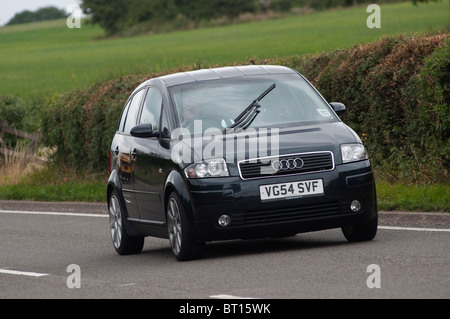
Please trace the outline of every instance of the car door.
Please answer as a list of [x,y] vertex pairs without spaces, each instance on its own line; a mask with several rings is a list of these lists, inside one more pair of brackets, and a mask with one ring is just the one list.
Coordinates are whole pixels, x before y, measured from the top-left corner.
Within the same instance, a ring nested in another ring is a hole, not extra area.
[[[164,176],[161,165],[161,160],[159,156],[160,142],[160,133],[158,137],[141,138],[135,137],[132,152],[134,175],[134,189],[140,217],[142,222],[157,224],[165,224],[165,219],[163,201],[163,194]],[[157,88],[150,86],[147,91],[139,118],[138,124],[151,124],[154,131],[160,131],[160,123],[162,106],[163,106],[161,94]]]
[[140,218],[134,192],[134,171],[131,151],[133,146],[134,138],[130,135],[130,131],[136,124],[143,96],[144,96],[145,90],[140,90],[131,97],[127,103],[124,109],[117,133],[113,142],[112,151],[117,158],[118,156],[118,168],[117,166],[118,175],[122,185],[122,192],[127,210],[129,219],[139,220]]

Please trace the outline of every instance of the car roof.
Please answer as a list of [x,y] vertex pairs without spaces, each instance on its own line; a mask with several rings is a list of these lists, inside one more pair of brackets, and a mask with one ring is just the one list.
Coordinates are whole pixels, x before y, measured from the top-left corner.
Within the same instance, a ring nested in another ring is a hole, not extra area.
[[285,66],[263,65],[250,65],[246,66],[234,66],[197,70],[161,76],[158,79],[162,80],[168,86],[172,86],[206,80],[214,80],[237,77],[260,75],[287,73],[295,73],[297,72]]

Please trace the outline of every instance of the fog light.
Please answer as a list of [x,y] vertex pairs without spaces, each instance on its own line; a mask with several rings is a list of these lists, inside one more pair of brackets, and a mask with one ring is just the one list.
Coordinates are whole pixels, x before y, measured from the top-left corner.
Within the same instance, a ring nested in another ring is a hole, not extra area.
[[362,206],[360,202],[358,200],[354,200],[354,202],[353,200],[350,207],[353,212],[357,212],[361,210]]
[[227,215],[221,215],[218,220],[218,224],[223,227],[224,227],[228,226],[231,222],[231,217]]

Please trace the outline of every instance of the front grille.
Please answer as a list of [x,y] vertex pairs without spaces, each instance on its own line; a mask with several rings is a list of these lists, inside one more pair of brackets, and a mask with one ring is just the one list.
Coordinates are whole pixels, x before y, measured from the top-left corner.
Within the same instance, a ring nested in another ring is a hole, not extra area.
[[276,176],[291,175],[309,173],[331,170],[334,170],[334,163],[333,154],[330,152],[316,152],[312,153],[304,153],[288,155],[284,155],[277,157],[271,157],[253,160],[247,160],[239,162],[239,171],[242,179],[249,179]]
[[350,213],[348,207],[350,207],[348,203],[341,203],[338,201],[335,202],[321,203],[289,208],[266,210],[246,211],[232,214],[232,226],[236,227],[243,226],[259,225],[282,222],[291,222],[304,220],[308,219],[323,218],[341,215],[346,215]]

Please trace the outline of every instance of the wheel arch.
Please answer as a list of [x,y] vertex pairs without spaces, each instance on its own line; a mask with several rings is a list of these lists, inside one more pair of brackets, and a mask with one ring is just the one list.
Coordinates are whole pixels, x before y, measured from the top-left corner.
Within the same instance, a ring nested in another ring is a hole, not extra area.
[[[117,192],[121,197],[122,189],[122,188],[120,180],[118,174],[116,170],[113,170],[111,173],[107,183],[107,188],[106,193],[108,205],[109,205],[109,200],[113,190],[117,190]],[[120,199],[123,200],[123,198]]]
[[107,198],[108,212],[109,210],[110,200],[112,192],[115,190],[117,194],[122,210],[122,212],[125,216],[124,221],[125,225],[124,226],[129,234],[132,236],[138,236],[142,235],[133,225],[128,219],[128,212],[122,192],[122,185],[119,178],[117,171],[113,170],[110,175],[107,185],[106,194]]
[[[189,193],[188,188],[184,179],[181,174],[177,171],[173,169],[167,177],[164,189],[164,210],[166,215],[167,213],[167,206],[169,197],[172,192],[176,192],[180,198],[182,203],[189,222],[192,222],[194,219],[193,211],[191,201],[191,197]],[[165,219],[167,220],[167,215]]]

